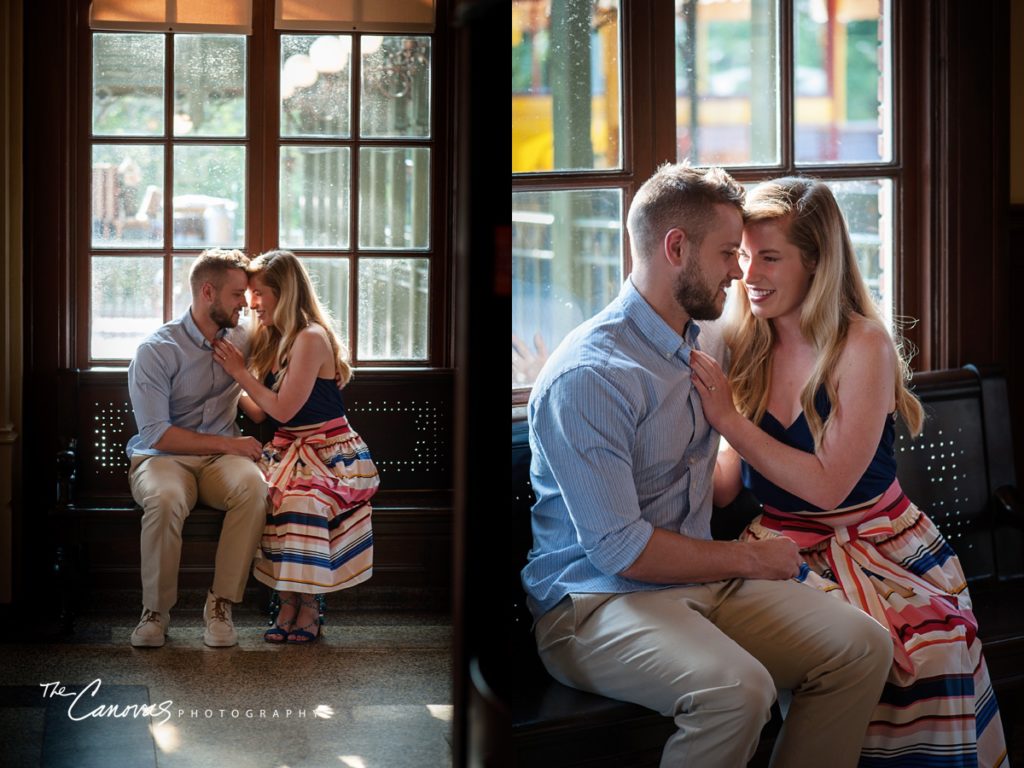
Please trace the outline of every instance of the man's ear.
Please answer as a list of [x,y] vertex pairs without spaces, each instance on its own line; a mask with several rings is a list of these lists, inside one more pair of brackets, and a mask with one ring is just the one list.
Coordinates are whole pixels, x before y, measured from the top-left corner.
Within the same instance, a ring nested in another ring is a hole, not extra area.
[[203,299],[211,303],[213,302],[216,296],[216,289],[214,285],[208,281],[203,283],[200,294]]
[[666,232],[663,241],[663,255],[671,265],[677,267],[681,266],[684,260],[688,241],[685,231],[679,228],[672,228]]

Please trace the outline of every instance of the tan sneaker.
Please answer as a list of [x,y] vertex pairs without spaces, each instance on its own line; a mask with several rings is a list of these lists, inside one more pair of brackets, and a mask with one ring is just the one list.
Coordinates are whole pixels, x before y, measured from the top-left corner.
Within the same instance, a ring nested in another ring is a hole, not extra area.
[[203,615],[205,626],[203,637],[204,644],[213,647],[225,647],[237,645],[237,636],[232,619],[232,602],[225,598],[217,597],[211,589],[208,593]]
[[130,640],[131,645],[135,647],[160,647],[164,645],[169,621],[169,613],[161,613],[144,608],[139,623],[133,631]]

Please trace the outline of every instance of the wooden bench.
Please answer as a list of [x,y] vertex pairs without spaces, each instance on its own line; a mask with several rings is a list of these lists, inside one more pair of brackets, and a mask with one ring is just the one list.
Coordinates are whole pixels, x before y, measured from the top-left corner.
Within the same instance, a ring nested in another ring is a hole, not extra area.
[[[1011,748],[1011,761],[1024,750],[1024,726],[1019,725],[1024,696],[1024,511],[1016,489],[1005,380],[997,372],[968,368],[916,374],[912,387],[924,403],[927,417],[923,434],[911,442],[901,424],[896,443],[899,479],[908,496],[931,516],[958,553],[968,576],[986,654]],[[503,551],[504,626],[493,633],[494,643],[471,663],[473,693],[491,724],[487,732],[491,753],[507,756],[508,765],[554,767],[565,766],[657,766],[663,744],[675,727],[669,718],[639,706],[571,689],[553,680],[543,668],[536,653],[519,575],[532,541],[529,512],[534,499],[529,479],[530,452],[525,420],[512,423],[512,484],[506,519],[511,521]],[[757,510],[749,494],[725,510],[715,510],[713,530],[716,538],[733,538]],[[780,721],[776,710],[751,765],[766,765]]]
[[[391,371],[357,375],[345,390],[346,407],[355,427],[366,440],[382,478],[381,488],[374,499],[375,576],[368,584],[338,599],[361,605],[443,611],[449,609],[452,512],[452,376],[450,371],[418,372],[414,388],[407,373]],[[55,436],[57,494],[47,511],[54,537],[52,573],[58,582],[53,587],[63,630],[70,631],[76,609],[87,597],[85,589],[139,589],[140,581],[139,529],[141,512],[130,495],[125,444],[137,431],[123,370],[63,371],[60,383],[62,395],[55,404],[63,434]],[[198,505],[185,522],[178,588],[206,588],[211,583],[216,549],[224,512]],[[265,442],[273,436],[268,423],[258,425],[240,417],[243,432]]]

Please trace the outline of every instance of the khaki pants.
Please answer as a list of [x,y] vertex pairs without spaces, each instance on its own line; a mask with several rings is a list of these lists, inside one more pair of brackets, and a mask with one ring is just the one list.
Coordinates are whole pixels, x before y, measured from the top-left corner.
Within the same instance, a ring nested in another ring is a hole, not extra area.
[[792,690],[792,699],[771,760],[775,768],[855,767],[871,712],[878,701],[893,657],[889,632],[870,617],[841,600],[792,581],[736,580],[624,594],[573,594],[539,619],[534,630],[540,656],[551,675],[568,686],[643,705],[673,718],[679,730],[665,743],[661,767],[740,768],[751,760],[777,689]]
[[251,459],[232,455],[162,455],[132,457],[129,476],[132,495],[143,510],[141,530],[141,564],[144,607],[164,614],[177,602],[177,586],[184,521],[197,502],[226,512],[216,553],[213,592],[234,602],[241,602],[253,558],[265,526],[269,505],[266,483],[258,467]]

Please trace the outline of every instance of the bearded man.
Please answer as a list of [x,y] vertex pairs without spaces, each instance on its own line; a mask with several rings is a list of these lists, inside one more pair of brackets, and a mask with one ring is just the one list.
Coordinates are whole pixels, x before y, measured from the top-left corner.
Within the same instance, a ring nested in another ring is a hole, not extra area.
[[820,766],[825,755],[834,768],[855,766],[871,713],[888,672],[893,647],[885,628],[861,612],[793,580],[802,569],[798,547],[787,538],[745,542],[711,540],[712,484],[719,438],[704,417],[689,361],[693,348],[720,357],[723,345],[711,321],[722,315],[728,284],[742,276],[737,257],[743,231],[743,188],[721,169],[666,164],[638,189],[626,222],[633,255],[632,270],[615,301],[569,334],[545,364],[531,392],[528,409],[532,483],[537,500],[532,510],[533,545],[522,573],[540,658],[551,675],[568,686],[644,705],[674,719],[677,729],[663,748],[661,765],[736,768],[751,760],[779,689],[793,694],[772,758],[773,767]]
[[266,482],[255,462],[262,452],[258,439],[241,436],[236,420],[240,386],[213,359],[212,341],[223,337],[247,354],[248,334],[238,324],[240,312],[247,307],[247,258],[238,250],[209,249],[200,254],[190,270],[191,306],[180,318],[162,326],[140,344],[128,369],[129,392],[139,433],[128,440],[129,480],[133,497],[143,510],[141,525],[142,616],[130,639],[135,647],[156,647],[164,645],[171,609],[176,603],[183,522],[197,502],[226,512],[215,558],[214,580],[204,607],[204,644],[217,648],[238,644],[231,611],[232,604],[241,601],[253,557],[264,527],[269,505]]

